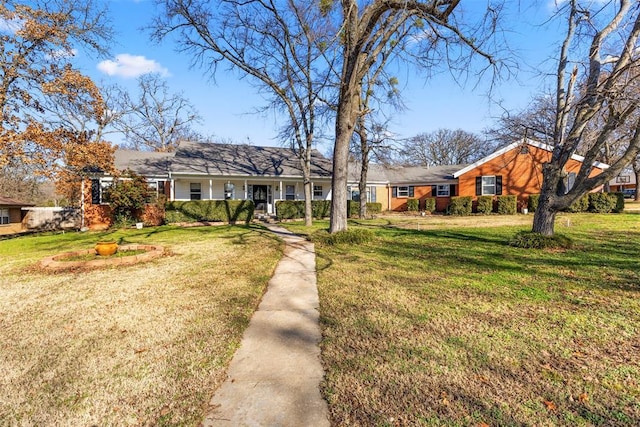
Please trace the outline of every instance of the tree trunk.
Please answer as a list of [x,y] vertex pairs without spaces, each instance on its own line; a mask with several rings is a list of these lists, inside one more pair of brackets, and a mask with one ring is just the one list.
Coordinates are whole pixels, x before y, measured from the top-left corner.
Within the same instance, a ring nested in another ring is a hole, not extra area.
[[543,164],[543,179],[539,201],[538,205],[535,211],[532,231],[538,233],[549,236],[554,235],[554,223],[556,214],[558,210],[554,203],[553,203],[557,193],[558,184],[561,177],[561,173],[562,167],[554,163],[551,162]]
[[305,204],[305,227],[312,227],[312,219],[313,215],[312,206],[312,193],[311,182],[307,179],[304,184]]
[[535,211],[532,232],[539,233],[548,236],[552,236],[554,232],[555,217],[557,212],[551,205],[549,198],[543,194],[540,198],[538,206]]
[[365,153],[362,157],[361,174],[360,172],[359,189],[360,198],[359,205],[359,219],[366,219],[367,211],[367,186],[368,164],[368,157]]
[[349,147],[349,143],[352,133],[348,131],[348,117],[340,117],[340,111],[336,123],[336,138],[333,155],[333,169],[332,190],[330,220],[330,225],[329,232],[332,234],[347,229],[348,209],[347,202],[347,182],[348,178],[347,174]]
[[640,201],[640,162],[636,161],[633,166],[633,169],[636,183],[635,184],[635,192],[634,201]]

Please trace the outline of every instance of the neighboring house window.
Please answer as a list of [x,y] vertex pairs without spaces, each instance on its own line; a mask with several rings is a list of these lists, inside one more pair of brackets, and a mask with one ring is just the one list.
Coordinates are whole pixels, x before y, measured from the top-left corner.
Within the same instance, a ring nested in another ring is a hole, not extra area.
[[396,186],[392,187],[393,193],[393,197],[399,198],[403,198],[414,197],[414,186],[399,186],[395,187]]
[[616,182],[619,183],[630,183],[630,176],[628,175],[624,175],[626,176],[617,176],[616,178]]
[[201,183],[190,183],[190,200],[201,200],[201,194],[202,196],[201,187]]
[[437,191],[436,193],[437,197],[446,197],[450,196],[450,186],[448,185],[437,185]]
[[0,224],[4,225],[9,224],[10,219],[9,214],[9,210],[7,209],[0,209]]
[[286,185],[285,190],[286,188],[285,195],[285,200],[295,200],[296,196],[295,191],[295,185]]
[[316,197],[323,197],[323,187],[319,185],[314,185],[313,188],[313,196]]
[[502,176],[477,176],[476,179],[476,195],[502,195]]

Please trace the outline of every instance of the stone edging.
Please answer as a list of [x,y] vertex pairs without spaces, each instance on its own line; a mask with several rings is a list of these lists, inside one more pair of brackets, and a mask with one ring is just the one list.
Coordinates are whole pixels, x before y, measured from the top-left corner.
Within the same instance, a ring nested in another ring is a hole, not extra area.
[[164,247],[156,245],[143,245],[133,244],[129,245],[118,246],[118,250],[128,250],[132,251],[139,250],[145,250],[146,252],[136,255],[120,257],[113,257],[106,259],[99,259],[87,261],[59,261],[60,259],[82,254],[95,253],[94,249],[62,253],[45,258],[40,262],[40,266],[49,270],[62,270],[82,268],[96,268],[110,266],[123,266],[132,265],[158,258],[164,254]]

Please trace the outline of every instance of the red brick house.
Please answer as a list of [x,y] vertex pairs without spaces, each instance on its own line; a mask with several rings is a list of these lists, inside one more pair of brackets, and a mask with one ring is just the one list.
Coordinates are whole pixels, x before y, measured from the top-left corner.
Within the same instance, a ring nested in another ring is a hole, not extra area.
[[[519,208],[526,207],[530,194],[540,194],[542,183],[542,165],[550,160],[553,148],[543,143],[527,139],[515,142],[469,165],[439,166],[431,168],[421,168],[425,171],[421,177],[409,167],[399,175],[389,174],[389,204],[392,210],[401,211],[406,209],[406,201],[411,198],[422,200],[428,197],[436,197],[436,211],[444,211],[449,204],[451,196],[471,196],[475,200],[478,196],[516,195]],[[567,164],[565,183],[567,189],[571,188],[584,159],[580,156],[574,154]],[[594,162],[590,176],[596,175],[609,166],[599,162]],[[420,209],[425,205],[421,201]]]

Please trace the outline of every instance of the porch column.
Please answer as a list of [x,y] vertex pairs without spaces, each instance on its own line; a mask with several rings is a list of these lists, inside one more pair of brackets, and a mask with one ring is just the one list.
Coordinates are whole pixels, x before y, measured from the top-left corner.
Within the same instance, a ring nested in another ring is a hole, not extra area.
[[283,191],[283,184],[281,180],[279,183],[279,197],[281,201],[284,198],[282,197]]
[[175,199],[175,184],[173,179],[170,179],[170,191],[169,193],[170,201],[174,201]]
[[210,178],[209,183],[209,200],[212,200],[213,198],[213,182]]
[[246,179],[245,178],[243,186],[244,192],[244,200],[247,200],[248,198],[248,184]]

